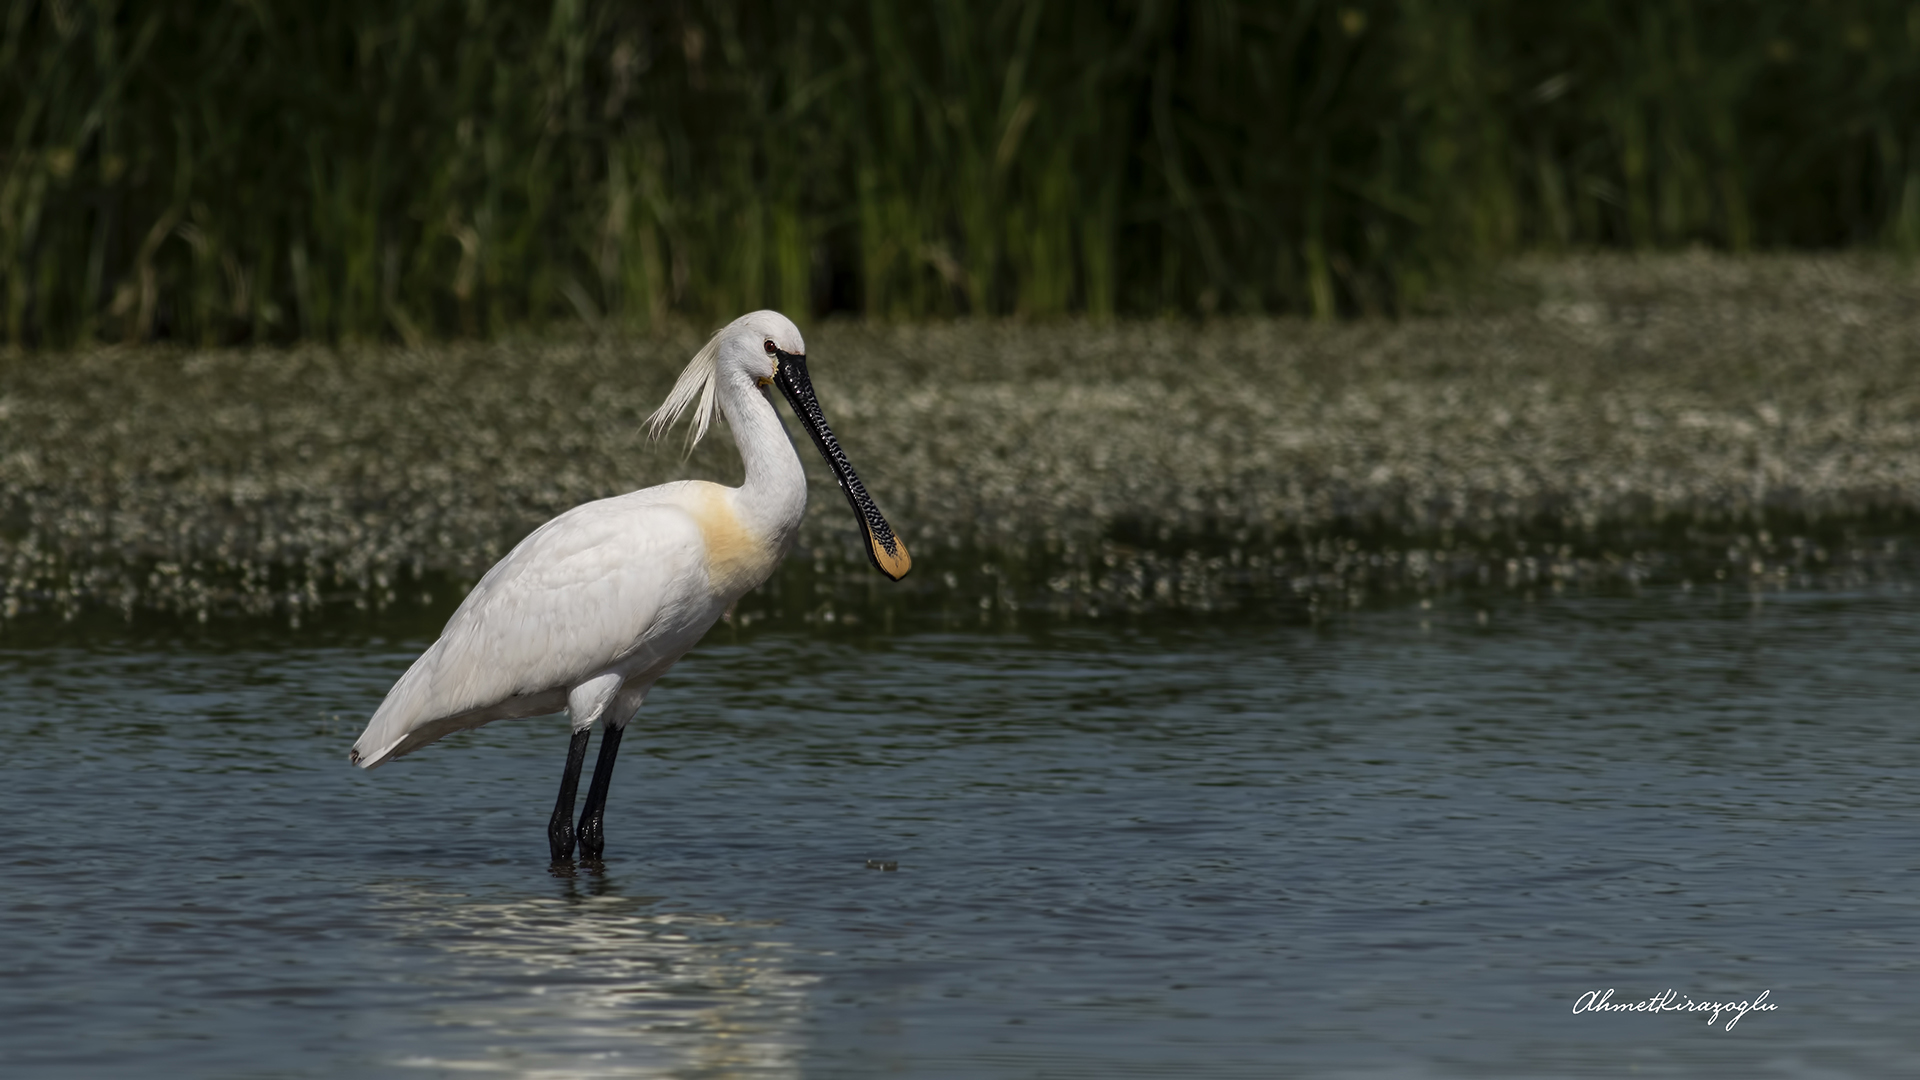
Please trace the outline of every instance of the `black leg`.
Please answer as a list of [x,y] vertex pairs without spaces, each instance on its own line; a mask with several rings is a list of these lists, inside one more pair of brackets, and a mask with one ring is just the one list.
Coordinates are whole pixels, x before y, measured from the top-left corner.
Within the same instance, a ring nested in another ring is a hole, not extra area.
[[616,756],[623,729],[608,725],[604,731],[597,760],[578,831],[581,858],[599,860],[604,850],[603,821],[605,803]]
[[558,862],[570,859],[574,853],[575,840],[572,817],[578,783],[591,730],[587,728],[573,733],[564,774],[558,797],[549,826],[549,837],[552,860]]

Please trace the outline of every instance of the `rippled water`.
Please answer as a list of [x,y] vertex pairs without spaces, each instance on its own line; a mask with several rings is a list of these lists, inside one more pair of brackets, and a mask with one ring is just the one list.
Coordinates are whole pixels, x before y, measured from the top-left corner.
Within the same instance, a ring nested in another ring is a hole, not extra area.
[[[1919,1060],[1916,835],[1920,828],[1920,610],[1908,587],[1845,592],[1497,598],[1362,612],[1312,626],[1252,622],[824,638],[791,630],[716,636],[664,682],[622,748],[604,867],[550,871],[543,832],[567,739],[558,720],[499,723],[366,775],[345,762],[362,719],[425,639],[337,629],[249,640],[239,632],[9,631],[0,664],[0,1067],[9,1076],[789,1076],[1889,1076]],[[1574,1015],[1581,993],[1611,988],[1618,1003],[1674,989],[1680,1001],[1767,998],[1779,1008],[1710,1028],[1701,1013]]]

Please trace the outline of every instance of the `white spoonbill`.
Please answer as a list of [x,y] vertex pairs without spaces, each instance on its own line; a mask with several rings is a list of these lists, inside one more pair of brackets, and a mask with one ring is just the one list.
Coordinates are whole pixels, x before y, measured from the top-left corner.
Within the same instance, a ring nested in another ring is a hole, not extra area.
[[[838,480],[860,524],[869,560],[883,574],[896,581],[910,570],[910,555],[865,490],[826,422],[808,377],[803,339],[793,323],[776,312],[759,310],[725,326],[696,354],[649,423],[655,438],[691,407],[693,443],[705,434],[717,409],[731,427],[746,470],[739,489],[697,480],[665,484],[577,506],[534,530],[480,580],[430,646],[389,691],[350,753],[352,763],[369,769],[450,734],[498,720],[567,711],[574,731],[548,835],[554,861],[569,859],[577,837],[582,858],[601,858],[605,799],[621,735],[654,684],[743,594],[767,580],[793,543],[806,503],[805,473],[764,388],[778,386]],[[577,835],[571,814],[590,731],[598,723],[605,729]]]

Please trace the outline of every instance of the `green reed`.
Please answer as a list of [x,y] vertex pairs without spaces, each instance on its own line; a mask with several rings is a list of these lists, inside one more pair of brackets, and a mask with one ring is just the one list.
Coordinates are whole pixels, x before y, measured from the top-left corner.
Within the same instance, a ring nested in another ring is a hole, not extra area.
[[556,319],[645,327],[679,315],[704,320],[762,305],[887,317],[1300,311],[1322,316],[1401,310],[1463,267],[1527,249],[1876,245],[1920,252],[1920,6],[1895,3],[1358,0],[1350,3],[842,0],[621,5],[585,0],[536,5],[487,0],[179,5],[137,0],[7,0],[0,35],[0,332],[11,342],[478,337]]

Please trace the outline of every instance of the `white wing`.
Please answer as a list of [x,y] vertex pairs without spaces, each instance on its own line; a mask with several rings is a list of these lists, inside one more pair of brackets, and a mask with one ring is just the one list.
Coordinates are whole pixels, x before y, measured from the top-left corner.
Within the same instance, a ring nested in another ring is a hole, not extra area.
[[658,646],[661,628],[680,628],[711,601],[701,530],[687,512],[661,500],[665,492],[657,488],[582,505],[556,517],[528,536],[485,575],[450,619],[441,636],[394,685],[354,747],[352,761],[368,769],[456,731],[498,719],[555,712],[564,707],[568,689],[593,674]]

